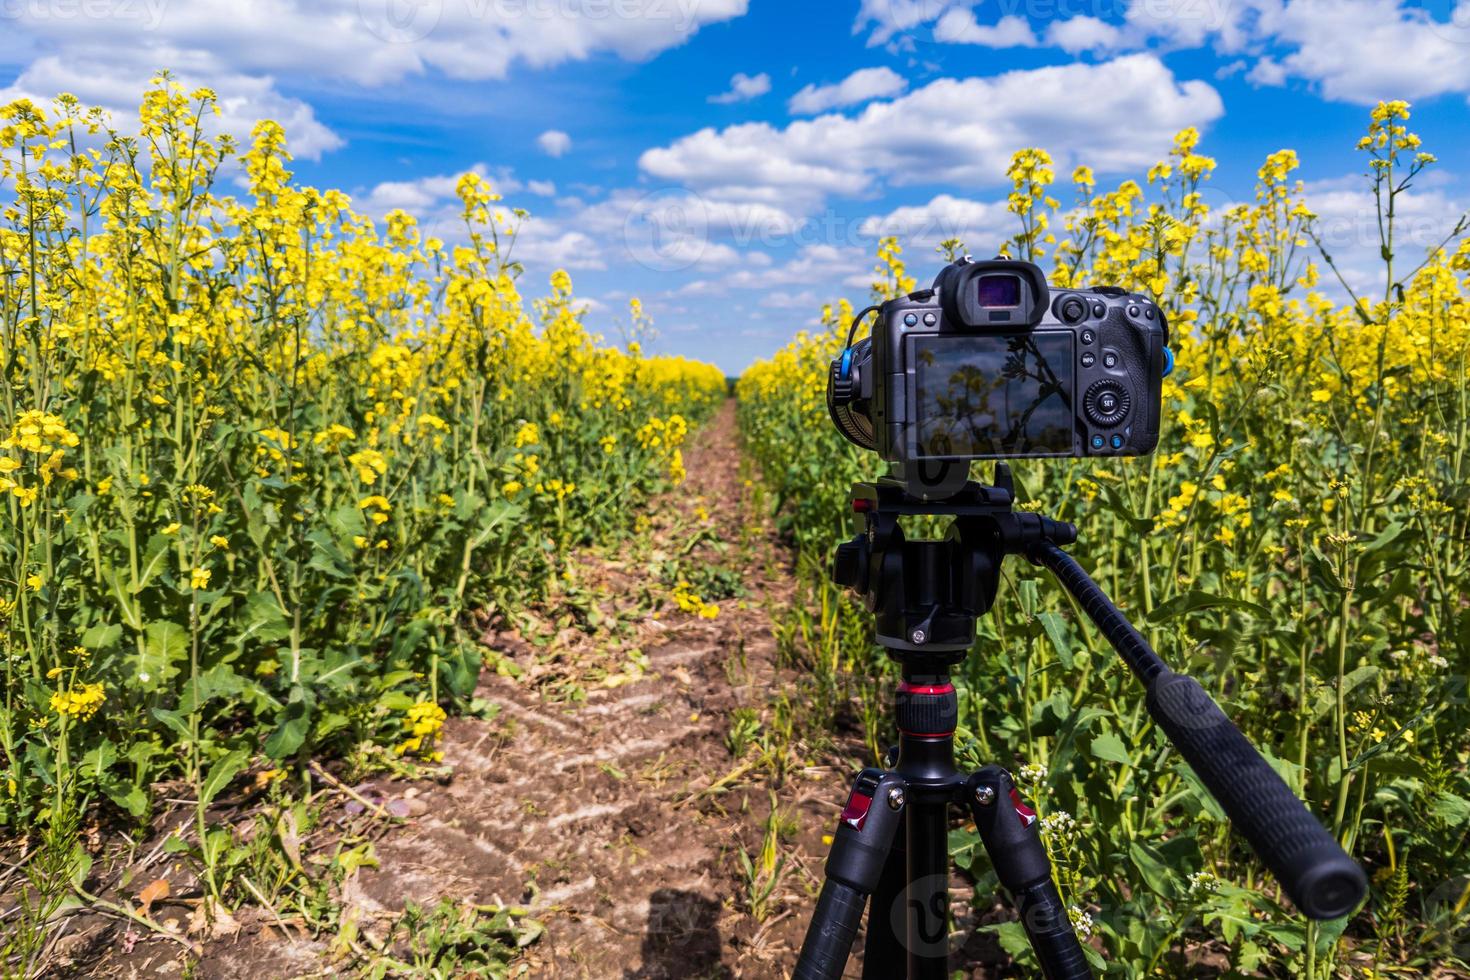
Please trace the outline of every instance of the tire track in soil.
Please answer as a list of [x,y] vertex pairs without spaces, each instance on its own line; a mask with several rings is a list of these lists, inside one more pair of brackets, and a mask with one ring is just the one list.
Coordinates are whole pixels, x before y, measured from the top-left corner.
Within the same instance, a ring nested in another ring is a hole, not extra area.
[[[643,677],[614,688],[586,684],[586,702],[571,706],[551,699],[551,687],[484,672],[477,694],[501,709],[496,720],[450,719],[441,746],[455,774],[446,784],[418,783],[414,820],[377,841],[378,866],[349,880],[343,902],[364,926],[391,920],[407,899],[430,904],[444,896],[486,904],[529,904],[548,930],[523,953],[529,976],[631,980],[772,977],[789,974],[820,879],[827,834],[844,799],[849,775],[842,766],[798,771],[780,788],[778,806],[800,826],[795,840],[782,846],[789,864],[770,917],[757,924],[743,904],[739,848],[757,854],[771,797],[757,773],[717,794],[693,795],[738,767],[725,743],[733,710],[744,705],[761,711],[793,676],[777,667],[777,645],[769,617],[788,607],[797,594],[789,559],[766,519],[752,515],[741,466],[733,402],[693,434],[686,452],[687,482],[677,493],[650,505],[655,548],[676,552],[675,514],[689,515],[702,500],[725,551],[704,543],[682,560],[719,563],[741,574],[745,602],[725,601],[715,621],[676,612],[635,624],[649,666]],[[202,976],[292,976],[323,970],[319,943],[260,944],[258,939],[206,955]],[[657,582],[614,559],[588,557],[608,592],[603,601],[615,610]],[[527,669],[547,655],[513,635],[492,634],[486,642]],[[581,637],[557,637],[574,648]]]

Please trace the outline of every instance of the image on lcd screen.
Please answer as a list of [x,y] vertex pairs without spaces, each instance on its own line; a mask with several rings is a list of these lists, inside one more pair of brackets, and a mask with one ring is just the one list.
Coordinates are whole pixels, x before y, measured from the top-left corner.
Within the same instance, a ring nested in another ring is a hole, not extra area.
[[955,457],[1071,455],[1074,451],[1075,417],[1073,406],[1073,336],[1070,331],[1036,332],[1011,336],[954,336],[914,338],[913,344],[918,454],[927,457]]

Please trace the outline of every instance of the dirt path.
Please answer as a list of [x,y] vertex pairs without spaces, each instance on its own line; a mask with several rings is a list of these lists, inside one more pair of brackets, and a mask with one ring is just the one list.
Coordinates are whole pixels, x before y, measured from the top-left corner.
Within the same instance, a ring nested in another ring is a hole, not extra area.
[[[680,494],[652,507],[647,551],[588,558],[578,576],[595,600],[600,631],[545,622],[551,641],[531,643],[518,634],[491,634],[486,639],[521,676],[486,670],[477,695],[499,709],[493,720],[455,719],[446,724],[443,752],[454,774],[446,783],[384,788],[412,805],[413,819],[376,842],[377,865],[347,882],[344,914],[366,931],[393,918],[407,900],[430,904],[440,899],[529,906],[547,930],[524,954],[529,976],[637,980],[780,976],[789,971],[819,877],[822,841],[840,805],[847,776],[838,768],[798,770],[774,797],[786,824],[780,849],[788,861],[758,920],[752,913],[741,848],[757,859],[774,798],[757,768],[743,770],[726,741],[737,709],[762,718],[784,683],[770,618],[790,602],[796,587],[767,523],[753,515],[738,448],[733,405],[728,405],[686,448],[688,479]],[[242,939],[209,952],[198,975],[211,977],[320,975],[324,970],[321,941],[262,942]],[[682,568],[722,569],[741,594],[723,601],[717,618],[640,609],[652,592],[667,593],[655,570],[675,558]],[[619,657],[645,664],[640,672],[618,671]]]

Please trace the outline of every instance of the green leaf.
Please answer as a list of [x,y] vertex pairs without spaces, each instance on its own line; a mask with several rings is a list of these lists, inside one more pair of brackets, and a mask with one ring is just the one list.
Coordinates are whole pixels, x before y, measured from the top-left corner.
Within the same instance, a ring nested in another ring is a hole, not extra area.
[[249,761],[250,753],[245,749],[238,749],[231,752],[216,762],[209,770],[200,787],[200,806],[205,807],[233,780],[235,776]]
[[295,754],[305,742],[311,723],[315,699],[311,691],[298,684],[292,690],[277,727],[266,740],[263,747],[266,754],[274,760],[280,760]]
[[1161,623],[1188,613],[1209,609],[1229,609],[1247,612],[1254,616],[1269,621],[1272,615],[1268,609],[1256,603],[1207,593],[1201,590],[1195,589],[1159,605],[1146,617],[1150,623]]
[[170,710],[159,707],[154,707],[151,712],[154,718],[163,723],[179,737],[184,743],[193,742],[194,734],[190,729],[184,715],[178,711]]
[[1074,660],[1071,645],[1068,641],[1066,621],[1059,614],[1052,612],[1038,613],[1036,619],[1040,622],[1058,657],[1064,667],[1070,671],[1074,665]]
[[184,627],[169,621],[156,621],[148,624],[144,629],[144,643],[137,681],[144,690],[157,690],[180,673],[181,663],[188,648],[188,633]]
[[1470,802],[1461,797],[1449,792],[1443,792],[1436,797],[1429,807],[1431,813],[1451,826],[1460,826],[1470,819]]
[[1094,757],[1107,761],[1125,765],[1131,764],[1132,760],[1129,752],[1121,739],[1116,733],[1109,729],[1095,736],[1091,741],[1090,752]]
[[91,627],[84,632],[81,639],[81,646],[93,651],[99,651],[110,647],[118,641],[122,634],[122,627],[117,624],[100,624]]

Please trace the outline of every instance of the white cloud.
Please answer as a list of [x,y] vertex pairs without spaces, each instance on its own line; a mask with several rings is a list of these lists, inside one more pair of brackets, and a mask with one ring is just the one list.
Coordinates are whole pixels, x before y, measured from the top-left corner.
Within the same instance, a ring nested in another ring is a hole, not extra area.
[[935,39],[945,43],[970,44],[994,48],[1033,47],[1038,43],[1029,23],[1024,17],[1013,15],[1002,16],[995,25],[980,25],[972,10],[957,8],[946,11],[939,19],[934,30]]
[[766,72],[751,77],[743,73],[736,73],[731,79],[731,88],[723,94],[710,97],[708,101],[714,104],[728,105],[751,100],[766,94],[771,90],[771,78]]
[[[1381,256],[1377,206],[1368,179],[1358,173],[1332,179],[1307,182],[1304,189],[1307,206],[1318,215],[1317,229],[1326,249],[1350,285],[1360,295],[1380,298],[1385,285],[1384,263]],[[1429,249],[1439,246],[1451,232],[1470,204],[1463,192],[1454,190],[1452,177],[1430,173],[1416,181],[1417,186],[1395,199],[1395,269],[1402,277],[1422,263]],[[1322,268],[1323,288],[1335,288],[1335,282],[1329,269]]]
[[[206,85],[218,95],[221,117],[206,119],[205,124],[230,134],[247,146],[250,130],[259,119],[269,118],[283,124],[294,156],[311,159],[343,145],[342,139],[317,119],[313,110],[306,102],[279,94],[270,77],[257,77],[213,69],[208,63],[196,63],[181,58],[175,62],[175,78],[188,89]],[[99,106],[107,110],[119,131],[129,131],[129,121],[137,119],[138,105],[155,69],[151,67],[116,64],[108,60],[66,59],[48,55],[29,64],[9,87],[0,88],[0,104],[27,97],[43,107],[63,91],[76,96],[83,104]]]
[[94,16],[79,3],[76,16],[59,16],[60,3],[8,3],[11,24],[41,41],[70,49],[112,49],[152,65],[173,63],[158,60],[159,54],[197,50],[238,71],[344,78],[369,86],[389,84],[431,69],[465,79],[503,78],[516,63],[541,68],[606,52],[637,61],[688,41],[702,26],[744,15],[749,0],[621,0],[617,3],[570,3],[563,0],[436,0],[409,5],[390,0],[194,0],[187,3],[158,0],[137,0],[131,3],[99,3],[104,16]]
[[1127,15],[1130,25],[1181,48],[1211,44],[1223,54],[1243,53],[1257,58],[1247,77],[1262,85],[1279,85],[1294,77],[1312,83],[1329,99],[1364,104],[1392,98],[1420,99],[1451,93],[1470,93],[1470,0],[1460,0],[1443,21],[1415,0],[1135,0]]
[[8,2],[0,6],[5,63],[25,65],[0,98],[28,97],[46,102],[63,90],[111,110],[117,123],[133,115],[144,85],[157,69],[169,66],[186,85],[207,85],[220,93],[225,129],[242,138],[257,119],[270,117],[286,126],[295,154],[311,158],[343,145],[303,101],[278,90],[278,79],[334,79],[374,88],[434,70],[457,79],[504,78],[513,66],[545,67],[607,53],[638,61],[684,43],[703,26],[745,15],[749,0],[620,0],[616,3],[570,3],[563,0],[433,0],[408,4],[396,0],[132,0],[125,2]]
[[572,147],[571,137],[565,132],[557,130],[549,130],[541,134],[536,141],[537,146],[546,154],[554,158],[563,157]]
[[1106,52],[1116,50],[1124,46],[1124,32],[1114,25],[1092,16],[1081,15],[1051,23],[1046,34],[1047,43],[1073,54],[1085,52]]
[[957,5],[957,0],[862,0],[859,12],[853,26],[854,35],[860,33],[872,25],[873,31],[868,40],[869,47],[887,43],[897,34],[913,30],[940,17],[947,9]]
[[[1063,169],[1084,162],[1105,173],[1149,165],[1167,151],[1175,132],[1188,125],[1205,126],[1224,113],[1219,95],[1204,81],[1180,81],[1153,55],[1133,55],[1098,64],[1076,64],[1005,73],[991,78],[941,79],[892,101],[872,103],[856,116],[829,115],[793,122],[782,130],[764,122],[702,130],[644,154],[639,163],[646,175],[684,184],[717,201],[762,201],[796,214],[820,208],[829,195],[858,196],[875,191],[880,184],[952,183],[994,186],[1014,151],[1025,146],[1045,146]],[[1128,126],[1097,126],[1098,119],[1128,120]]]
[[430,217],[449,205],[455,220],[459,220],[456,187],[464,172],[472,172],[486,179],[496,194],[508,197],[525,193],[545,197],[555,196],[555,184],[535,180],[523,182],[516,178],[510,168],[503,167],[494,169],[483,163],[477,163],[465,170],[450,174],[424,176],[406,180],[385,181],[354,197],[354,207],[359,213],[379,218],[393,210],[402,210],[421,218]]
[[886,214],[869,217],[860,226],[860,234],[870,237],[896,235],[920,253],[932,248],[947,239],[959,239],[977,255],[990,255],[1001,242],[1013,232],[1014,216],[1008,213],[1005,201],[982,202],[940,194],[926,204],[900,207]]
[[874,99],[891,97],[902,93],[908,88],[908,81],[887,66],[857,70],[838,83],[821,86],[807,85],[788,102],[789,112],[801,115],[814,115],[833,109],[860,104]]

